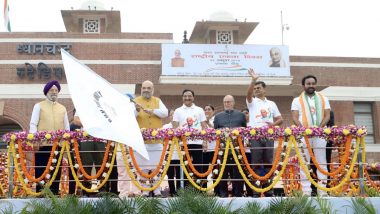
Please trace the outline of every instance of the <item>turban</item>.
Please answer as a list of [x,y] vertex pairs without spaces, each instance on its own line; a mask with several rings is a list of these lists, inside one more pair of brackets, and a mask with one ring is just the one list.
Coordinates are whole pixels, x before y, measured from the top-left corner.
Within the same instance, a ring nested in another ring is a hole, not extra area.
[[53,81],[48,82],[45,86],[43,90],[45,96],[46,96],[49,90],[55,85],[57,88],[59,92],[61,89],[59,82],[57,80],[53,80]]

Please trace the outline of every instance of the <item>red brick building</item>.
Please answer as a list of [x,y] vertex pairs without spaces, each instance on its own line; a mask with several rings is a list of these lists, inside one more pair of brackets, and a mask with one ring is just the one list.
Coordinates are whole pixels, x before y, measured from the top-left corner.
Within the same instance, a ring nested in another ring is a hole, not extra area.
[[[57,79],[63,84],[59,100],[68,110],[71,119],[73,107],[67,87],[60,54],[59,47],[65,48],[78,59],[114,85],[119,91],[139,94],[141,82],[148,79],[155,83],[155,92],[169,108],[176,108],[182,104],[181,91],[186,88],[192,89],[196,92],[195,103],[200,106],[212,104],[219,110],[223,109],[222,99],[227,93],[235,96],[237,109],[245,108],[245,95],[250,79],[246,77],[219,77],[215,78],[195,77],[170,77],[162,76],[161,67],[161,43],[173,43],[173,35],[169,33],[121,33],[120,16],[119,11],[95,11],[73,10],[61,12],[68,32],[52,33],[0,33],[0,133],[19,129],[28,130],[31,113],[34,104],[44,98],[42,91],[44,85],[48,80]],[[380,58],[359,58],[290,56],[290,77],[268,77],[262,79],[268,84],[267,93],[268,97],[276,102],[285,120],[285,125],[290,125],[291,117],[290,106],[293,98],[302,91],[301,82],[302,77],[308,74],[314,74],[318,79],[318,84],[323,92],[330,100],[337,125],[353,124],[369,126],[369,130],[367,151],[372,153],[369,157],[370,161],[376,159],[376,153],[380,151],[380,83]],[[230,35],[229,44],[243,44],[258,24],[254,22],[241,22],[215,17],[216,20],[197,22],[188,42],[195,44],[220,44],[220,35]]]

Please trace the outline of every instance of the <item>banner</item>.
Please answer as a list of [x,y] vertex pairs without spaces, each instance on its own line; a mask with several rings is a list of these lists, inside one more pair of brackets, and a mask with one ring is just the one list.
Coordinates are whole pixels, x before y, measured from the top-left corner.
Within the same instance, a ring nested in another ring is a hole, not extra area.
[[290,76],[289,55],[288,46],[262,45],[232,45],[210,44],[162,44],[162,75],[175,76],[248,76],[247,70],[252,67],[259,76]]
[[67,52],[61,48],[61,53],[69,90],[74,105],[83,125],[84,130],[94,137],[110,140],[122,143],[131,147],[145,158],[149,159],[142,135],[134,114],[134,104],[130,102],[130,99],[113,88],[110,83],[97,74],[89,68],[81,63]]

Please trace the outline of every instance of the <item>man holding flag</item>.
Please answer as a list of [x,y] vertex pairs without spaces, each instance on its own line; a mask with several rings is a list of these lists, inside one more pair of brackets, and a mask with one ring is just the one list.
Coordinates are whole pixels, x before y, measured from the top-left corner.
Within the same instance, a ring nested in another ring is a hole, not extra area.
[[[157,97],[153,96],[154,90],[154,86],[152,82],[147,80],[142,83],[141,92],[141,96],[134,99],[135,105],[136,110],[135,111],[136,118],[140,128],[162,128],[163,124],[162,119],[168,117],[168,111],[166,107],[161,100]],[[142,169],[147,172],[156,166],[159,161],[163,147],[161,141],[156,141],[148,140],[150,141],[145,141],[145,145],[149,153],[150,160],[145,159],[139,155],[136,155],[137,162]],[[130,179],[125,170],[125,166],[121,165],[118,169],[119,177],[119,181],[118,185],[120,193],[120,196],[126,196],[128,193],[129,195],[127,186],[130,186],[128,181]],[[154,190],[154,196],[162,196],[159,188]],[[133,194],[137,194],[137,191],[134,185],[132,185],[131,192]],[[118,162],[122,164],[122,160],[119,155]],[[143,195],[148,197],[148,192],[144,192]]]
[[[69,89],[72,100],[83,125],[83,130],[94,137],[110,140],[127,145],[131,147],[144,158],[149,159],[148,153],[144,144],[143,138],[134,113],[135,108],[128,98],[111,86],[111,84],[72,56],[61,48],[62,59]],[[84,84],[83,80],[87,81]]]

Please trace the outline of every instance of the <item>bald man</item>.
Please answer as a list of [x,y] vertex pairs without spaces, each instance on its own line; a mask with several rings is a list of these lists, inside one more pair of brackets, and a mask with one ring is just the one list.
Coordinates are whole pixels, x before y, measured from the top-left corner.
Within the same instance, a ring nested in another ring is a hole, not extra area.
[[[136,102],[136,108],[135,112],[136,118],[140,128],[162,128],[163,124],[162,119],[168,117],[168,111],[166,107],[161,100],[157,97],[153,96],[154,90],[154,84],[150,81],[143,81],[141,89],[141,95],[133,100]],[[145,141],[145,144],[148,151],[150,160],[145,159],[137,153],[135,153],[137,161],[141,169],[146,173],[155,168],[159,162],[159,161],[163,147],[161,141],[155,141],[151,140],[149,141]],[[128,186],[131,184],[126,180],[130,180],[125,170],[125,166],[121,166],[118,170],[119,174],[119,181],[118,185],[120,193],[120,196],[124,196],[131,195],[131,193],[136,195],[140,194],[137,188],[132,184],[131,190],[128,191]],[[155,196],[161,196],[160,187],[153,191]],[[148,192],[143,192],[143,196],[148,196]],[[122,163],[122,159],[118,162],[118,163]]]
[[[231,95],[226,95],[223,100],[224,111],[217,114],[214,119],[214,129],[229,128],[246,127],[247,124],[245,115],[241,112],[234,109],[235,103],[234,97]],[[233,180],[232,182],[233,188],[232,193],[234,197],[242,197],[243,189],[243,185],[244,183],[236,165],[232,155],[230,153],[228,156],[227,165],[223,174],[222,180],[219,184],[216,189],[216,194],[220,197],[228,197],[228,189],[227,187],[228,173]],[[248,150],[245,151],[248,152]]]

